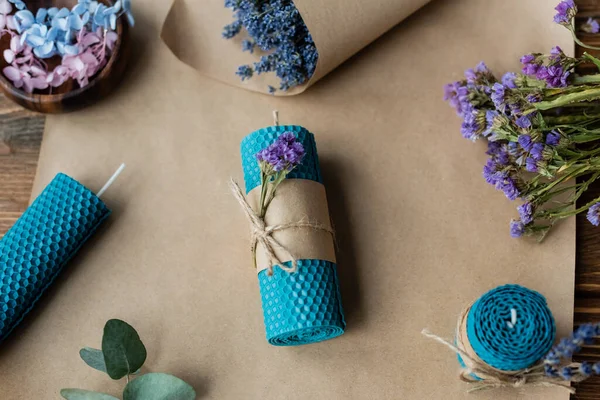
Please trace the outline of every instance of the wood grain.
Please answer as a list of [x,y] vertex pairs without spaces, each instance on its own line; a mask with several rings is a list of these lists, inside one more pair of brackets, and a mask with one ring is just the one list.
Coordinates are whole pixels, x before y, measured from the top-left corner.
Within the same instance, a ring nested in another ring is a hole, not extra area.
[[[43,132],[44,117],[21,108],[0,95],[0,237],[5,233],[27,207],[35,174]],[[574,321],[576,325],[588,322],[600,322],[600,228],[593,227],[582,215],[577,217],[576,280],[574,309],[575,313]],[[582,400],[600,400],[600,378],[594,378],[576,385],[577,393],[571,398]],[[590,16],[600,18],[600,0],[577,0],[580,11],[577,22],[582,23]],[[600,361],[600,341],[598,345],[585,347],[579,359],[593,361]],[[600,184],[596,184],[579,200],[582,204],[600,196]],[[580,37],[587,43],[600,47],[600,35],[581,34]],[[584,51],[577,46],[576,53],[580,56]],[[600,56],[600,51],[592,53]]]

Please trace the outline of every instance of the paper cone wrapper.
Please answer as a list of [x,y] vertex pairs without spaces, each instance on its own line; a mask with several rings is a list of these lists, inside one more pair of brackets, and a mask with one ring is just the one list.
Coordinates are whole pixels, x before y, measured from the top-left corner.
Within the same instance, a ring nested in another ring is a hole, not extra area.
[[[279,88],[279,80],[274,73],[255,75],[250,79],[243,82],[235,73],[240,65],[251,64],[259,59],[261,54],[258,50],[252,54],[242,51],[241,42],[244,37],[244,32],[229,40],[221,37],[222,28],[233,21],[233,13],[218,0],[208,1],[175,0],[162,28],[161,37],[173,53],[183,62],[202,73],[223,82],[255,91],[267,93],[269,85]],[[309,82],[286,91],[276,91],[275,95],[292,95],[301,93],[363,48],[426,4],[430,0],[331,0],[325,3],[318,0],[296,0],[294,3],[298,9],[314,40],[319,56],[315,72]]]

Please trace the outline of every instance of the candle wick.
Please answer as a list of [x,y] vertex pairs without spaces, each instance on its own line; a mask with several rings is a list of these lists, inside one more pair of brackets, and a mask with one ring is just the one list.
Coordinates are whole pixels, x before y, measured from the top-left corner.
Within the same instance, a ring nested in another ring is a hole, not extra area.
[[279,126],[279,115],[278,110],[274,110],[273,113],[273,117],[275,126]]
[[510,329],[514,329],[515,326],[517,322],[517,310],[513,308],[512,310],[511,308],[511,321],[507,321],[507,324]]
[[97,197],[101,197],[104,193],[114,182],[124,169],[126,165],[123,162],[115,172],[109,179],[102,188],[98,191],[97,196]]

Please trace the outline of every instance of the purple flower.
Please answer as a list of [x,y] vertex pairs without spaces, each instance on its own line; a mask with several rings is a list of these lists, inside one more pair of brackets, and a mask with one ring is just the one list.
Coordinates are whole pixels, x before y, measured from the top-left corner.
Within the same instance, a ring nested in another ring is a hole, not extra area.
[[589,33],[596,34],[600,32],[600,25],[597,20],[594,19],[590,17],[585,24],[582,25],[582,30]]
[[457,114],[461,117],[463,117],[468,114],[473,107],[470,103],[468,98],[469,94],[468,88],[461,82],[457,82],[451,83],[444,86],[444,100],[449,102],[452,107],[456,110]]
[[500,170],[501,166],[497,164],[494,159],[490,158],[487,162],[483,169],[483,175],[485,180],[490,184],[496,186],[503,180],[508,178],[508,175],[504,172]]
[[595,226],[600,226],[600,202],[596,203],[590,207],[587,214],[587,218],[589,222]]
[[474,69],[470,68],[466,70],[464,74],[466,79],[468,83],[474,84],[480,79],[478,78],[484,77],[491,74],[485,63],[482,60]]
[[556,60],[560,60],[560,58],[565,54],[559,46],[556,46],[552,48],[550,52],[550,59]]
[[545,80],[548,86],[548,87],[555,88],[563,87],[567,86],[567,80],[570,75],[570,71],[564,71],[563,67],[559,65],[551,65],[549,66],[541,66],[538,70],[536,75],[537,79]]
[[298,165],[300,164],[305,154],[305,150],[302,144],[298,142],[296,136],[291,132],[286,132],[277,138],[277,140],[265,149],[262,150],[257,153],[256,157],[259,163],[264,163],[271,167],[273,171],[277,172],[282,171],[290,171]]
[[513,238],[517,238],[522,236],[525,232],[525,228],[522,222],[513,220],[510,223],[510,234]]
[[542,99],[542,95],[539,93],[532,93],[526,96],[526,100],[530,103],[536,103],[541,101]]
[[503,179],[499,180],[496,184],[497,189],[502,190],[507,198],[512,201],[519,197],[520,193],[513,179],[507,176],[506,175]]
[[570,24],[572,17],[576,14],[577,10],[576,6],[573,0],[564,0],[559,3],[554,9],[558,12],[554,17],[554,22],[559,24],[566,25]]
[[492,91],[491,98],[497,110],[501,112],[504,112],[506,108],[506,101],[505,97],[506,93],[506,87],[502,84],[498,83],[494,83],[492,87]]
[[526,151],[529,152],[532,148],[533,144],[530,135],[523,135],[519,136],[518,141],[519,145]]
[[[574,377],[575,370],[568,366],[560,368],[562,358],[569,362],[573,355],[581,351],[582,345],[594,343],[594,337],[600,335],[600,324],[581,324],[569,337],[561,339],[557,345],[552,348],[544,358],[545,372],[546,376],[555,377],[559,376],[563,379],[569,381]],[[592,365],[584,361],[578,369],[578,373],[585,379],[593,374],[600,374],[600,362]]]
[[515,79],[518,78],[516,74],[512,72],[508,72],[502,76],[502,84],[509,88],[513,89],[517,87],[515,83]]
[[[500,114],[497,111],[493,110],[486,110],[485,119],[486,117],[486,128],[483,133],[484,136],[488,136],[493,133],[494,122],[495,118]],[[494,142],[489,142],[492,143]]]
[[477,114],[474,112],[465,115],[464,120],[461,127],[461,133],[464,138],[474,141],[476,140],[481,132],[481,127],[477,120]]
[[522,72],[529,76],[535,76],[540,66],[540,64],[536,61],[536,57],[532,54],[528,54],[523,56],[520,60],[522,64]]
[[534,158],[530,157],[527,157],[526,162],[525,169],[530,172],[538,172],[538,169],[537,162]]
[[520,220],[525,226],[533,221],[533,212],[534,212],[532,204],[529,202],[527,202],[517,207],[517,209],[520,216]]
[[543,155],[545,147],[544,144],[540,143],[534,143],[532,147],[530,153],[534,160],[538,161],[543,159],[544,157]]
[[515,122],[517,126],[521,127],[519,128],[527,129],[531,127],[532,126],[531,119],[530,115],[524,115],[518,118],[517,118]]
[[546,137],[546,144],[550,146],[556,146],[560,143],[561,137],[560,132],[559,134],[556,130],[552,130]]

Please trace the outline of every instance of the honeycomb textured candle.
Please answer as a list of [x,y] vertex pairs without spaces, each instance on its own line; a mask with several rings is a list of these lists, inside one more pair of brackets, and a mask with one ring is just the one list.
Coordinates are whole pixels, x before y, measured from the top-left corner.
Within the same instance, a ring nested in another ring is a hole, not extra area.
[[[287,273],[276,266],[273,270],[273,276],[268,276],[266,270],[261,271],[258,275],[267,340],[273,345],[282,346],[292,346],[313,343],[333,338],[342,334],[346,326],[342,306],[336,265],[330,261],[310,259],[299,259],[297,272]],[[288,174],[287,179],[305,179],[314,181],[322,184],[322,180],[314,136],[301,126],[274,126],[255,131],[242,140],[241,147],[246,193],[261,185],[261,176],[259,166],[255,156],[257,152],[269,146],[284,132],[294,132],[305,148],[306,154],[301,164]]]
[[91,191],[73,179],[63,174],[58,174],[0,241],[0,341],[4,340],[30,310],[55,279],[64,266],[110,213],[105,204]]
[[[485,294],[473,304],[467,317],[467,334],[469,342],[475,352],[483,362],[497,369],[505,371],[517,371],[530,367],[542,358],[551,348],[554,342],[556,329],[553,316],[547,305],[546,300],[540,293],[517,285],[505,285],[492,290]],[[516,310],[517,322],[512,326],[506,323],[511,320],[511,310]]]

